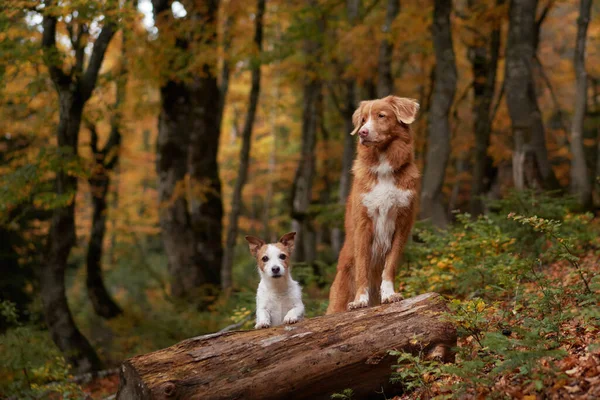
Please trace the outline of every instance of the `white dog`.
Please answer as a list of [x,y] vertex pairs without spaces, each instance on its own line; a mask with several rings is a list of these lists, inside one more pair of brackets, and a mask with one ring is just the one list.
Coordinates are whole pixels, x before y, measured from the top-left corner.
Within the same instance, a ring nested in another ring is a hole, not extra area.
[[249,244],[250,251],[257,261],[258,270],[261,278],[257,292],[256,329],[267,328],[283,324],[293,324],[301,320],[304,314],[304,306],[302,302],[301,286],[291,278],[291,256],[293,249],[296,232],[290,232],[281,237],[278,243],[268,244],[256,237],[250,236],[245,237]]

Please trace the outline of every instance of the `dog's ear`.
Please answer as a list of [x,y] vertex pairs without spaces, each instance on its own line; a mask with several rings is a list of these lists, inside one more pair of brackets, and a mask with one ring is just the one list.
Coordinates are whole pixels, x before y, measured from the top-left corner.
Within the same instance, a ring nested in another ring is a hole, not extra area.
[[263,240],[253,236],[245,236],[246,241],[248,242],[250,251],[253,256],[256,257],[258,251],[265,243]]
[[294,244],[296,232],[289,232],[282,236],[279,240],[280,244],[281,243],[288,248],[289,252],[292,253],[294,246]]
[[361,101],[358,108],[354,112],[352,117],[352,121],[354,126],[354,130],[349,134],[351,135],[355,135],[358,131],[362,125],[362,116],[363,110],[367,102],[368,101]]
[[417,113],[420,107],[416,100],[407,98],[403,98],[395,96],[389,96],[385,98],[391,105],[393,110],[396,115],[398,122],[408,125],[414,122]]

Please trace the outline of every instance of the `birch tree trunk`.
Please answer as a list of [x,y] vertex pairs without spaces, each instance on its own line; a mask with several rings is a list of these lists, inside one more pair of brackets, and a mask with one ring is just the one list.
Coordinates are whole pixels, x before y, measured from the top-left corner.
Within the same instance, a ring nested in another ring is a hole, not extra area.
[[450,15],[452,8],[452,1],[444,0],[435,0],[432,30],[436,61],[435,72],[435,80],[428,120],[428,148],[421,195],[420,218],[430,218],[436,226],[443,227],[448,223],[442,192],[443,183],[450,152],[450,137],[449,114],[455,95],[457,76],[450,21]]
[[575,46],[574,65],[576,76],[575,108],[572,122],[570,142],[572,159],[571,160],[571,190],[578,198],[580,205],[589,209],[592,205],[592,190],[586,162],[583,141],[583,124],[587,106],[587,75],[585,65],[586,44],[587,30],[590,18],[592,0],[581,0],[580,5],[580,14],[578,20],[578,24],[577,37]]
[[221,283],[224,290],[231,288],[232,284],[232,268],[235,250],[236,241],[238,230],[238,221],[242,205],[242,192],[247,179],[249,164],[252,132],[260,93],[261,64],[260,59],[262,50],[263,28],[263,18],[265,11],[265,6],[266,0],[258,0],[257,5],[257,10],[255,18],[255,28],[254,43],[256,47],[257,54],[256,58],[251,59],[251,88],[249,98],[249,106],[242,134],[242,146],[240,152],[240,162],[238,170],[238,177],[234,186],[231,211],[230,213],[226,239],[226,246],[221,269]]

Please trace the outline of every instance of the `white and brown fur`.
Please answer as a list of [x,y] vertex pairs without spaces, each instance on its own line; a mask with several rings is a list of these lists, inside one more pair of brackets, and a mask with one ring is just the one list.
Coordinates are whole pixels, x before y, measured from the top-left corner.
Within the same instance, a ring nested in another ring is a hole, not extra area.
[[293,324],[301,320],[304,315],[304,306],[302,300],[301,286],[291,278],[291,256],[294,245],[295,232],[291,232],[282,236],[279,242],[270,244],[256,237],[250,236],[245,237],[249,245],[250,251],[256,259],[259,274],[261,279],[258,287],[256,300],[257,304],[255,329],[267,328],[283,324]]
[[354,130],[351,134],[360,134],[356,157],[352,170],[354,177],[351,192],[347,200],[345,219],[346,240],[339,256],[336,276],[330,291],[329,314],[376,304],[393,302],[402,300],[402,296],[394,291],[394,282],[396,267],[413,225],[417,206],[420,175],[414,160],[413,139],[409,125],[414,121],[419,108],[418,103],[411,99],[389,96],[382,99],[361,102],[353,116]]

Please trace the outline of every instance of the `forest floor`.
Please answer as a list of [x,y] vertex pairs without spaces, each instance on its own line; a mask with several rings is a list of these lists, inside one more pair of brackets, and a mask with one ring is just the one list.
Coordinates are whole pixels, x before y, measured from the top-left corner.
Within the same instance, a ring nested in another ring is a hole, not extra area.
[[[478,388],[477,392],[463,398],[510,398],[526,400],[547,399],[600,399],[600,345],[599,347],[600,330],[586,325],[576,318],[565,321],[561,326],[560,331],[565,338],[560,347],[566,354],[563,358],[554,363],[544,358],[540,360],[543,387],[535,387],[534,381],[519,373],[518,368],[501,375],[490,388]],[[435,397],[444,398],[453,398],[450,389],[456,383],[456,377],[448,376],[431,382],[417,390],[402,396],[397,396],[392,400],[403,400],[426,399]],[[561,280],[566,287],[574,284],[573,268],[566,262],[560,261],[547,266],[545,273],[547,278]],[[581,266],[592,276],[600,276],[600,256],[591,253],[581,259]],[[474,337],[459,338],[458,347],[468,347]],[[532,291],[539,290],[535,282],[527,283],[525,290]],[[546,370],[547,374],[542,373]]]
[[[543,399],[600,399],[600,346],[597,346],[600,331],[585,325],[578,318],[564,321],[560,329],[565,338],[560,347],[566,354],[558,362],[552,363],[543,358],[539,361],[542,372],[546,367],[549,373],[539,376],[543,384],[542,388],[530,379],[515,371],[508,371],[497,379],[492,387],[480,388],[465,398],[507,397],[526,400]],[[394,400],[423,399],[435,397],[444,398],[452,398],[451,386],[456,383],[456,376],[448,376],[437,378],[423,376],[424,384],[420,388],[404,395],[395,397]],[[118,373],[96,379],[82,386],[91,399],[112,399],[118,388],[119,381]],[[544,273],[547,278],[562,280],[567,288],[575,278],[573,270],[564,260],[547,266]],[[600,276],[600,257],[596,254],[591,253],[581,259],[581,266],[592,276]],[[458,346],[468,347],[473,337],[461,337]],[[539,290],[535,282],[530,282],[524,290],[533,292]]]

